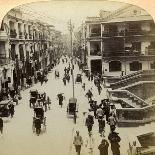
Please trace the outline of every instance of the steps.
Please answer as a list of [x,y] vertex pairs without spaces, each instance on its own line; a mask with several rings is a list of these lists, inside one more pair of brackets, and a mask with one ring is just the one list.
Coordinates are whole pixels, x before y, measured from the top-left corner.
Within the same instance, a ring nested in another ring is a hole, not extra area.
[[131,74],[124,76],[119,80],[117,82],[109,84],[111,85],[109,86],[113,89],[118,89],[126,86],[130,84],[133,84],[140,81],[155,81],[155,70],[150,70],[146,71],[148,70],[145,70],[141,71]]
[[[125,103],[131,106],[131,107],[138,108],[144,107],[148,105],[148,103],[143,100],[130,92],[126,90],[122,90],[119,89],[115,90],[109,90],[109,92],[111,95],[112,98],[113,96],[116,97],[121,100]],[[116,98],[115,99],[116,101]]]

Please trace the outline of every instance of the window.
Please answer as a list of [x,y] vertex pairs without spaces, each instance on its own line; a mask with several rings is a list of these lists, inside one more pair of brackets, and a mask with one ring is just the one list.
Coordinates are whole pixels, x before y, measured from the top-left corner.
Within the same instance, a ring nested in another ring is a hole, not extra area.
[[135,71],[142,70],[142,63],[138,62],[139,61],[135,61],[131,63],[130,64],[130,71]]
[[155,62],[154,62],[150,64],[151,69],[155,69]]
[[117,71],[121,71],[121,62],[119,61],[111,61],[109,64],[109,72]]

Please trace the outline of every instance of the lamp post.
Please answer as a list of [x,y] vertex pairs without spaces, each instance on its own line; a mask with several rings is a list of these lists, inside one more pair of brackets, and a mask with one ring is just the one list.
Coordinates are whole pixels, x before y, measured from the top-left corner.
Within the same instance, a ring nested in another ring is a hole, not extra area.
[[126,32],[126,24],[124,22],[124,35],[123,39],[124,49],[123,48],[124,52],[124,56],[125,68],[125,76],[126,74],[126,56],[125,45],[126,39],[125,41],[126,34],[125,30]]
[[71,46],[70,47],[72,60],[71,58],[72,71],[71,69],[72,73],[72,79],[73,93],[73,99],[75,96],[74,83],[74,75],[73,68],[74,70],[73,59],[73,52],[72,39],[72,35],[74,26],[72,25],[71,18],[68,25],[68,28],[70,32],[70,42]]

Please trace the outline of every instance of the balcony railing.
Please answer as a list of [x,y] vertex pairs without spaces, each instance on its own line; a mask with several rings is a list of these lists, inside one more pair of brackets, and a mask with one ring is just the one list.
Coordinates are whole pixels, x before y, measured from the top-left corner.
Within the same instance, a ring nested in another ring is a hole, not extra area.
[[16,30],[10,30],[10,38],[16,38],[17,36]]
[[121,50],[123,51],[120,50],[116,51],[118,50],[114,51],[108,51],[104,52],[103,50],[103,56],[106,57],[120,56],[140,56],[141,54],[142,53],[136,50],[128,51],[129,50],[125,51]]
[[155,49],[151,48],[153,49],[149,48],[148,51],[148,55],[155,55]]
[[102,33],[102,37],[112,37],[123,36],[127,36],[142,35],[146,35],[155,34],[155,30],[145,31],[146,30],[134,29],[130,29],[128,30],[122,31],[124,30],[120,31],[103,31]]
[[19,32],[19,39],[23,39],[23,33],[21,32]]
[[90,33],[90,37],[97,37],[101,36],[101,32],[97,33]]
[[33,38],[32,34],[29,34],[29,39],[33,39]]
[[10,63],[12,61],[8,58],[1,58],[0,56],[0,66],[2,66]]
[[90,55],[93,56],[101,56],[101,51],[95,50],[90,50]]

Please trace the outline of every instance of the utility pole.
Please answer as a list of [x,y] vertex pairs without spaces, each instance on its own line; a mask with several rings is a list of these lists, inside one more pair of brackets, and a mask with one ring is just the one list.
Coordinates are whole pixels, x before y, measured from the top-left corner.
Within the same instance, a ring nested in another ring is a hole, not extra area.
[[123,48],[124,52],[124,56],[125,68],[125,76],[126,74],[126,66],[127,68],[126,63],[126,53],[125,49],[126,37],[125,39],[126,35],[126,31],[125,33],[126,29],[126,24],[124,22],[124,31],[123,42],[124,46],[123,44],[124,50]]
[[72,60],[71,58],[72,72],[72,79],[73,93],[73,99],[75,96],[74,83],[74,74],[73,69],[74,71],[73,58],[73,52],[72,39],[72,35],[74,26],[73,25],[71,21],[71,18],[68,25],[68,28],[70,32],[70,41],[71,47],[70,45],[71,54]]

